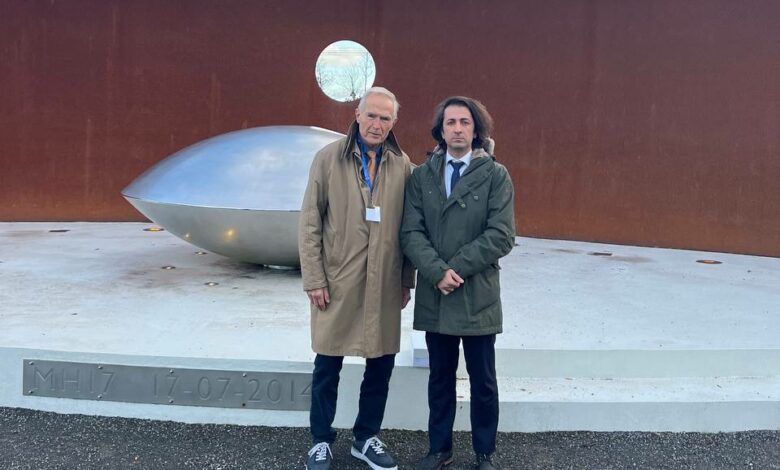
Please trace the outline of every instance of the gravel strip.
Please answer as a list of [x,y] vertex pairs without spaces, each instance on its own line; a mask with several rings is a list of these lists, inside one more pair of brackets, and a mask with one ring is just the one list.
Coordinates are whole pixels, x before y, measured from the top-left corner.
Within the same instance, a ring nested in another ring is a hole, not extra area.
[[[136,419],[72,415],[0,407],[0,468],[5,470],[82,469],[196,469],[200,470],[301,469],[310,441],[308,429],[299,428],[220,425],[196,425]],[[780,469],[780,431],[752,431],[735,433],[558,432],[540,433],[500,433],[496,461],[504,470],[539,469]],[[398,460],[400,469],[409,469],[427,450],[426,433],[418,431],[387,430],[380,436]],[[366,465],[349,456],[349,430],[342,430],[333,449],[335,458],[333,469],[368,469]],[[448,469],[456,470],[473,468],[469,433],[457,432],[455,438],[455,464]]]

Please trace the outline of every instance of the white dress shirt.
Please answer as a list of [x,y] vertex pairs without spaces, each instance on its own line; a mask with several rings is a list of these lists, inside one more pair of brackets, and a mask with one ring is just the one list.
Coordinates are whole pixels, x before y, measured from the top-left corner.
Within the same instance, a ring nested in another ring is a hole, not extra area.
[[445,186],[446,196],[449,197],[451,193],[451,186],[450,188],[452,174],[455,168],[449,162],[453,160],[462,162],[465,164],[460,167],[460,175],[462,176],[470,164],[472,157],[472,152],[470,151],[465,155],[457,160],[447,152],[446,156],[444,176],[444,180]]

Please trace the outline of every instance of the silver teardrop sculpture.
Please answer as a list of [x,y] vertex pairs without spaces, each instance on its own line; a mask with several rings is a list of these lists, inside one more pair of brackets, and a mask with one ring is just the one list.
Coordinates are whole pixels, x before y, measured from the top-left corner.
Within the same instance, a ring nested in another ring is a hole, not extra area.
[[163,160],[142,174],[122,191],[122,195],[146,217],[175,235],[203,249],[239,260],[263,265],[300,266],[297,239],[298,219],[312,161],[318,150],[344,136],[340,133],[319,128],[302,126],[269,126],[236,131],[209,138],[179,151]]

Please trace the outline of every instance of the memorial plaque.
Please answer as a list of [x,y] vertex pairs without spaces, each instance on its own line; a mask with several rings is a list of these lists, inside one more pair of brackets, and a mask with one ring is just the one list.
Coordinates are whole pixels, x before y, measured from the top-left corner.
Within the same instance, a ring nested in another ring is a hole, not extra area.
[[119,365],[25,359],[23,363],[23,393],[28,396],[37,396],[106,401],[234,408],[309,411],[311,401],[311,374],[307,373],[212,370]]

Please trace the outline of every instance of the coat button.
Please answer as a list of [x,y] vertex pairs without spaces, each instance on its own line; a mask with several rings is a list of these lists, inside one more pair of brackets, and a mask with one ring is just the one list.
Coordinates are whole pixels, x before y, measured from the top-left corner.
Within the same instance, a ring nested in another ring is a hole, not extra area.
[[478,195],[475,195],[473,196],[474,200],[478,200],[479,199]]

